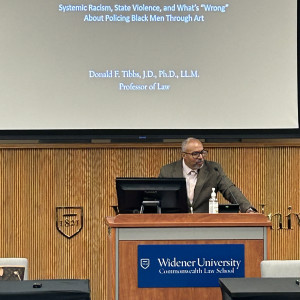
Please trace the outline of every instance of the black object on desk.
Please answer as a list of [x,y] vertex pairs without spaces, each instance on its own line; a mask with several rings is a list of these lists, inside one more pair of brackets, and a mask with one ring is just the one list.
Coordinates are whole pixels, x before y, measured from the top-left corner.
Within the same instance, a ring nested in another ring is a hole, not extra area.
[[222,293],[223,300],[239,300],[237,299],[246,300],[283,300],[281,299],[288,300],[300,299],[300,287],[297,283],[298,278],[220,278],[219,281]]
[[218,205],[219,209],[219,213],[239,213],[239,205],[237,204],[220,204]]
[[59,280],[35,280],[13,281],[0,281],[0,300],[38,300],[36,299],[48,300],[52,299],[59,300],[90,300],[90,293],[89,280],[65,279]]

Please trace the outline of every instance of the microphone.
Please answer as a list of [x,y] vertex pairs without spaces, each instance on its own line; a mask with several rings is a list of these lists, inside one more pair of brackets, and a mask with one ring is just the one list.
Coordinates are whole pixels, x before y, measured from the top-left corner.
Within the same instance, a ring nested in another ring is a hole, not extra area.
[[13,274],[17,276],[19,281],[22,281],[20,277],[20,275],[18,271],[14,271]]
[[194,207],[190,206],[190,213],[193,214],[193,208]]
[[[238,204],[239,206],[239,204],[236,199],[232,192],[231,191],[230,186],[227,188],[235,203],[233,204]],[[214,169],[217,173],[218,171],[219,176],[220,174],[223,179],[224,177],[224,175],[221,175],[219,169],[216,167],[214,167]]]

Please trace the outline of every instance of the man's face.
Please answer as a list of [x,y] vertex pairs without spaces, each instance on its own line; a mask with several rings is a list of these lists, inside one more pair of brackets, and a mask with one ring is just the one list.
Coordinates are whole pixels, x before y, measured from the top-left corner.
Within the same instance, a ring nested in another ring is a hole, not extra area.
[[196,140],[191,140],[186,146],[185,153],[182,153],[182,156],[184,160],[186,165],[190,168],[194,170],[200,169],[203,166],[204,162],[204,158],[202,154],[198,155],[198,157],[194,158],[191,153],[196,152],[200,152],[203,150],[203,146],[201,142],[200,141],[195,139]]

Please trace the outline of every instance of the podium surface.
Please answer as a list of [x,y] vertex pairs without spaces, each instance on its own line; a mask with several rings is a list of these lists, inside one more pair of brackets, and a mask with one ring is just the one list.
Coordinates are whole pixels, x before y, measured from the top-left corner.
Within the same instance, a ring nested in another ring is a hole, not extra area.
[[300,286],[296,282],[297,278],[221,278],[220,281],[220,286],[222,290],[223,298],[225,300],[235,300],[239,299],[243,300],[254,299],[268,300],[291,299],[300,299]]
[[230,245],[243,244],[245,251],[245,277],[260,277],[260,262],[268,257],[269,230],[271,225],[266,216],[259,214],[163,214],[135,214],[127,215],[123,214],[107,218],[109,246],[108,253],[109,275],[109,292],[108,299],[114,300],[135,299],[176,299],[180,300],[197,298],[198,299],[222,299],[220,287],[164,287],[138,288],[138,246],[143,245],[209,245],[226,244]]

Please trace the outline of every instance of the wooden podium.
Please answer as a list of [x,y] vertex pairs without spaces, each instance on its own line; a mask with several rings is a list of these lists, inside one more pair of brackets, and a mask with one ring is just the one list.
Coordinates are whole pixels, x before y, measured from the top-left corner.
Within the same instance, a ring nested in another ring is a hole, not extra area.
[[222,299],[221,291],[219,287],[167,288],[138,288],[137,278],[138,274],[138,262],[137,251],[138,245],[187,244],[244,244],[245,250],[245,277],[260,277],[260,262],[268,258],[269,244],[269,236],[271,225],[266,216],[259,214],[243,214],[236,214],[153,214],[121,214],[114,217],[107,217],[106,221],[108,228],[108,269],[108,300],[153,300],[161,300],[174,299],[178,300],[193,299],[209,300]]

